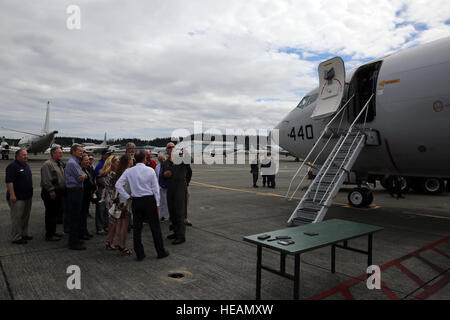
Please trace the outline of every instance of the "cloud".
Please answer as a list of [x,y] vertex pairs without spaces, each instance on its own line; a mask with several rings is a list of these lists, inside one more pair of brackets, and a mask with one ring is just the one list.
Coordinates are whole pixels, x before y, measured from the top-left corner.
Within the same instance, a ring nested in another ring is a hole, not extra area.
[[[317,85],[316,68],[321,59],[340,54],[350,67],[397,50],[438,39],[449,34],[450,3],[446,1],[346,1],[221,1],[217,0],[183,1],[129,1],[20,1],[3,1],[0,16],[0,40],[4,49],[0,53],[0,107],[2,111],[1,125],[24,130],[41,130],[43,123],[46,101],[51,100],[51,128],[59,130],[61,135],[101,138],[106,130],[110,138],[129,137],[149,138],[169,135],[174,128],[193,128],[193,121],[204,121],[204,128],[271,128],[298,103],[302,96]],[[81,8],[81,30],[66,29],[66,8],[74,3]],[[0,130],[0,134],[14,135]]]

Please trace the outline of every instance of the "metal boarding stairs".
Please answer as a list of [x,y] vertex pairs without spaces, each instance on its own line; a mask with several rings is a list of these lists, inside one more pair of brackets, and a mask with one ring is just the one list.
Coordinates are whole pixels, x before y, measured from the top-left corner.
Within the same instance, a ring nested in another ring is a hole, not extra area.
[[[372,94],[356,118],[346,131],[340,130],[345,112],[342,112],[354,97],[353,95],[327,124],[322,133],[292,179],[288,190],[286,196],[290,201],[302,185],[308,173],[305,173],[301,181],[290,197],[289,196],[290,191],[295,179],[301,171],[305,164],[314,165],[333,137],[339,137],[337,142],[325,162],[324,162],[315,178],[309,186],[288,221],[288,225],[301,225],[311,223],[316,223],[322,221],[344,181],[346,176],[350,171],[364,146],[366,138],[365,133],[365,128],[369,103],[375,94]],[[330,134],[322,149],[311,163],[309,159],[312,155],[320,141],[324,138],[326,131]],[[338,130],[337,131],[330,128],[330,127],[341,113],[341,119]],[[365,118],[363,124],[363,128],[356,126],[356,123],[365,111]]]

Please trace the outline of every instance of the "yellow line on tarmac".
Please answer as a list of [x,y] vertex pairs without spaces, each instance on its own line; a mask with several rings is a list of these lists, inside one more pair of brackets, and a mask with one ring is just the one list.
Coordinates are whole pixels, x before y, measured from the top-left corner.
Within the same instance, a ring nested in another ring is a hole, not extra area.
[[352,205],[341,203],[333,202],[333,205],[342,206],[340,207],[347,208],[361,210],[365,211],[374,210],[379,208],[381,207],[375,204],[372,204],[368,207],[364,208],[364,207],[359,208],[351,206]]
[[445,219],[450,220],[450,217],[440,216],[424,214],[419,214],[408,212],[402,212],[410,215],[421,216],[434,218],[441,219]]
[[[209,188],[224,190],[242,192],[252,194],[260,195],[264,196],[268,196],[284,198],[286,196],[278,194],[274,193],[269,193],[259,192],[247,190],[232,188],[227,187],[219,186],[193,181],[191,181],[190,184]],[[298,200],[302,200],[299,198],[292,198]]]

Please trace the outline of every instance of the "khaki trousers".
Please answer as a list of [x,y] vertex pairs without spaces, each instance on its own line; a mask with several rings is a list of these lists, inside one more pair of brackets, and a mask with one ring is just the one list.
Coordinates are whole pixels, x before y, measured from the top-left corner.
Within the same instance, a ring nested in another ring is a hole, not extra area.
[[12,231],[11,235],[12,237],[12,241],[20,240],[23,236],[28,236],[28,226],[30,215],[32,203],[32,199],[31,198],[27,200],[17,200],[15,204],[10,201],[7,202],[11,210],[10,211],[12,227]]

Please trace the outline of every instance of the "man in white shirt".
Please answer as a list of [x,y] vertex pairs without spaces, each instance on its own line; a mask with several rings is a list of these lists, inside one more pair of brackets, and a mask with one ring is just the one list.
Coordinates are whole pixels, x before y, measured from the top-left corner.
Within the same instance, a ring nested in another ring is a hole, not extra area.
[[[132,199],[133,225],[133,235],[134,249],[138,261],[142,261],[145,257],[144,248],[142,244],[141,237],[143,221],[148,221],[151,230],[156,251],[159,259],[166,257],[170,254],[165,250],[159,220],[159,205],[160,198],[158,181],[155,172],[152,168],[145,165],[146,155],[140,150],[135,153],[136,166],[128,169],[121,175],[115,186],[120,195],[127,199]],[[132,194],[128,194],[124,187],[128,183]]]

